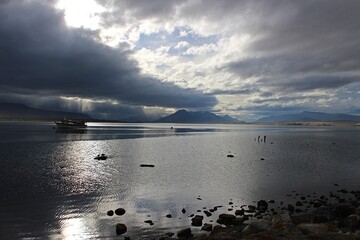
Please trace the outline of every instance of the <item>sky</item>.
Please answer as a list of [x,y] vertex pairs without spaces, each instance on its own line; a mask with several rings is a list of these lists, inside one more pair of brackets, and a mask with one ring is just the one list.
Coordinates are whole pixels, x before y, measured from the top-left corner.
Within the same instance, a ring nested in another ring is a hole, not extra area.
[[152,120],[182,109],[193,111],[209,111],[219,115],[228,114],[240,120],[253,121],[265,116],[306,111],[317,111],[336,113],[360,114],[360,16],[358,12],[360,1],[318,0],[287,1],[283,0],[111,0],[0,0],[0,102],[23,103],[37,108],[88,113],[95,118]]

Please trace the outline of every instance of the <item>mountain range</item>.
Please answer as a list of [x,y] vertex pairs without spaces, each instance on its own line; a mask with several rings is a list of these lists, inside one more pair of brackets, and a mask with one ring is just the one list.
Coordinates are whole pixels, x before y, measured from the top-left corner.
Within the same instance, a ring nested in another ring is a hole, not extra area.
[[287,114],[276,116],[271,116],[262,118],[257,120],[257,122],[360,122],[360,116],[347,114],[335,113],[337,114],[332,114],[320,112],[316,112],[304,111],[303,112],[296,114]]
[[66,118],[71,119],[77,119],[88,120],[93,119],[89,115],[81,113],[72,112],[58,111],[54,111],[32,108],[23,104],[11,103],[0,103],[0,119],[7,119],[9,120],[13,119],[34,120],[58,120]]
[[170,115],[162,118],[156,121],[156,122],[165,123],[235,123],[240,121],[227,115],[223,116],[219,116],[215,114],[205,111],[194,112],[190,112],[185,110],[180,110]]

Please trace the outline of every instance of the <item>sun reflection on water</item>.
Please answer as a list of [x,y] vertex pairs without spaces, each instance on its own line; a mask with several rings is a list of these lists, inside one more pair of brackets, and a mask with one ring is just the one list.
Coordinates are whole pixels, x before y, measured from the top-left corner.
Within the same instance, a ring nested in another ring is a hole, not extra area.
[[89,231],[86,226],[83,218],[72,218],[64,220],[61,224],[61,231],[62,239],[67,240],[85,239],[87,237],[83,234],[90,232]]

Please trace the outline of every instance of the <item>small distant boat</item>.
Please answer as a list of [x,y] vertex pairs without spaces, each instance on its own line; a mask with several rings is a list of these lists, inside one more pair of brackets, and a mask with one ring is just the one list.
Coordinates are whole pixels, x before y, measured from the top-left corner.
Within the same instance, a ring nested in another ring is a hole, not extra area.
[[93,159],[100,160],[106,160],[107,158],[108,157],[104,154],[99,154]]
[[56,121],[55,124],[60,128],[86,128],[87,126],[85,121],[79,120],[73,120],[63,119],[65,120]]

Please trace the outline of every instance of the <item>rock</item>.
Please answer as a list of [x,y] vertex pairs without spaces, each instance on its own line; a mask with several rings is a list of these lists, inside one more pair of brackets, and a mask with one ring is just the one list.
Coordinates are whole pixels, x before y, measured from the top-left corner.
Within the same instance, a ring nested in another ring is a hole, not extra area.
[[301,201],[297,201],[295,205],[298,206],[303,206],[303,203]]
[[342,205],[337,205],[335,208],[335,217],[340,218],[344,218],[350,215],[355,213],[355,209],[352,205],[346,204],[340,204]]
[[287,208],[291,215],[293,212],[294,214],[295,208],[293,205],[290,204],[289,203]]
[[202,221],[204,217],[200,215],[197,215],[191,219],[192,223],[190,224],[193,226],[202,226]]
[[252,205],[248,205],[248,209],[247,212],[254,213],[256,211],[256,207]]
[[126,210],[125,212],[125,209],[121,208],[119,208],[115,210],[115,214],[120,216],[125,214]]
[[360,226],[360,216],[356,214],[352,214],[348,216],[345,219],[345,223],[348,227],[352,228],[355,228]]
[[229,205],[233,205],[233,202],[229,202]]
[[312,201],[314,207],[317,208],[321,207],[323,205],[323,201],[319,200],[320,199],[316,199]]
[[220,224],[228,225],[232,225],[234,220],[236,219],[236,216],[231,214],[220,214],[219,217],[220,218],[216,221]]
[[261,158],[262,161],[266,159],[262,158]]
[[246,235],[248,234],[257,233],[263,231],[267,231],[269,229],[269,225],[268,221],[264,220],[257,220],[252,222],[247,226],[243,229],[242,234]]
[[151,220],[146,220],[143,222],[150,224],[150,225],[154,225],[153,221]]
[[296,213],[300,213],[304,211],[303,210],[298,208],[296,208],[295,211]]
[[113,216],[114,215],[114,211],[113,210],[109,210],[107,213],[108,216]]
[[210,212],[212,213],[216,211],[213,209],[209,209],[209,213]]
[[273,203],[271,204],[275,203],[275,200],[268,200],[268,203]]
[[183,229],[178,232],[177,235],[178,238],[191,238],[193,236],[191,232],[191,229],[189,228],[185,228],[187,229]]
[[166,217],[168,218],[172,218],[172,215],[171,214],[167,214]]
[[329,228],[326,224],[320,223],[322,224],[304,223],[302,223],[298,225],[299,229],[305,234],[313,234],[317,235],[327,233],[329,229]]
[[155,165],[151,164],[141,164],[140,167],[155,167]]
[[208,211],[204,211],[204,214],[208,217],[212,216],[212,214]]
[[329,221],[328,217],[325,215],[318,215],[314,216],[314,217],[312,221],[312,223],[325,223]]
[[231,154],[228,154],[227,157],[232,158],[235,156]]
[[263,212],[267,210],[268,208],[268,204],[265,200],[261,200],[257,202],[257,208],[258,210]]
[[212,224],[205,223],[203,227],[200,229],[204,231],[210,231],[208,232],[212,231],[213,226],[212,225]]
[[180,211],[184,214],[186,213],[186,210],[184,208]]
[[235,215],[239,216],[240,214],[240,216],[244,215],[245,211],[244,209],[239,209],[241,210],[236,210],[235,213]]
[[342,193],[346,193],[349,192],[345,189],[341,189],[339,190],[338,191],[338,192]]
[[169,237],[175,236],[173,235],[175,234],[171,232],[168,232],[164,234],[167,235]]
[[125,224],[119,223],[116,225],[116,233],[117,235],[121,235],[127,232],[127,228]]

